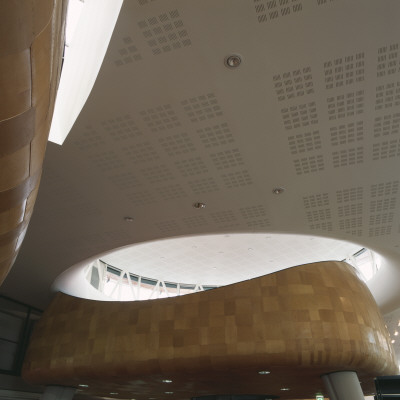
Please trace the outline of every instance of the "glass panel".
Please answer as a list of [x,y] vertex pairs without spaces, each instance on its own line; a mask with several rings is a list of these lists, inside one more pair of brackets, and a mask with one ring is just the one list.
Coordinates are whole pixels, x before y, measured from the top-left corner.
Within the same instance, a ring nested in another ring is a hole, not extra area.
[[10,340],[16,342],[20,341],[19,340],[25,319],[20,318],[12,315],[7,314],[1,311],[0,312],[0,328],[1,326],[0,334],[0,338]]
[[13,371],[15,367],[15,360],[17,353],[17,344],[10,342],[5,341],[0,339],[0,369],[8,371]]

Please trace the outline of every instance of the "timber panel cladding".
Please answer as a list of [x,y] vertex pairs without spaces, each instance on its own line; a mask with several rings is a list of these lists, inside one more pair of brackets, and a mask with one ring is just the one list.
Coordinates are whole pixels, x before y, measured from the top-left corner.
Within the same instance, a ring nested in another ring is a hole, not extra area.
[[[131,380],[163,376],[172,376],[189,373],[215,375],[237,369],[252,370],[300,367],[319,378],[319,374],[335,370],[355,370],[362,375],[372,376],[396,372],[396,365],[389,338],[375,302],[367,288],[358,278],[350,266],[340,262],[322,262],[292,268],[258,278],[200,293],[167,299],[135,302],[98,302],[58,294],[37,326],[25,360],[24,377],[31,382],[48,384],[60,382],[74,384],[94,381],[93,387],[109,382],[116,382],[126,388]],[[293,379],[304,380],[302,373],[298,373]],[[198,378],[193,385],[202,385]],[[252,390],[261,390],[255,385]]]
[[4,1],[0,3],[0,87],[1,91],[0,108],[0,284],[3,282],[17,255],[30,219],[37,193],[53,109],[60,72],[63,41],[62,36],[66,4],[64,0],[28,0],[23,2],[15,1]]

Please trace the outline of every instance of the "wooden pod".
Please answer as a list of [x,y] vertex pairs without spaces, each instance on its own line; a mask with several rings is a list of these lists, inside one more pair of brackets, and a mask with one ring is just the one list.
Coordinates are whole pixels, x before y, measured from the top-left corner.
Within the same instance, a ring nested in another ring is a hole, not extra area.
[[[271,394],[286,398],[315,398],[315,393],[325,391],[319,375],[333,371],[354,370],[359,374],[365,393],[373,390],[373,376],[398,373],[390,340],[377,306],[366,285],[358,279],[352,267],[342,262],[321,262],[292,268],[258,278],[211,290],[180,297],[136,302],[99,302],[72,297],[59,293],[36,327],[24,362],[23,377],[30,383],[72,385],[87,384],[90,388],[82,389],[91,394],[105,396],[111,392],[119,393],[114,397],[142,399],[165,397],[165,392],[173,392],[172,398],[181,399],[210,394]],[[259,375],[261,370],[267,370],[271,374]],[[172,383],[162,383],[163,379],[170,379]],[[291,391],[281,391],[285,387]]]
[[63,49],[63,38],[66,1],[60,0],[1,0],[0,5],[0,85],[1,92],[0,105],[0,277],[0,285],[4,280],[16,257],[26,231],[31,215],[39,184],[43,160],[55,102],[55,97],[60,75]]

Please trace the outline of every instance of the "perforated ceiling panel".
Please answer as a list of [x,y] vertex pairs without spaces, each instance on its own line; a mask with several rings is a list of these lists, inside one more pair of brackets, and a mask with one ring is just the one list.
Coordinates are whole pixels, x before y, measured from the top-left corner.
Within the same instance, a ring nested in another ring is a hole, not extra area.
[[[283,232],[320,235],[350,240],[384,253],[398,254],[400,216],[398,186],[400,166],[400,74],[399,27],[400,3],[396,0],[357,0],[290,0],[217,0],[188,1],[178,0],[131,0],[124,3],[100,72],[91,95],[63,146],[49,144],[43,180],[32,223],[20,257],[5,286],[19,283],[17,277],[26,276],[27,283],[36,280],[35,267],[48,271],[48,283],[72,264],[119,246],[175,236],[206,233],[259,232]],[[232,54],[240,55],[242,61],[237,68],[227,68],[225,61]],[[73,194],[61,191],[53,174],[69,187],[73,181]],[[47,292],[32,285],[26,292]],[[297,253],[294,241],[285,251]],[[193,208],[195,202],[206,203],[206,208]],[[272,192],[277,186],[285,189],[280,195]],[[125,216],[133,217],[133,222],[125,222]]]

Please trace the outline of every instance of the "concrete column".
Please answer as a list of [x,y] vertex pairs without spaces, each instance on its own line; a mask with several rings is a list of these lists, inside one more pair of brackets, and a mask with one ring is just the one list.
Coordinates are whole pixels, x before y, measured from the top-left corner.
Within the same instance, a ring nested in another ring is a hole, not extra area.
[[353,371],[343,371],[327,374],[322,376],[327,392],[329,396],[330,400],[365,400],[365,398],[361,388],[357,374]]
[[76,389],[71,387],[57,386],[46,386],[45,390],[42,395],[41,400],[72,400],[73,397],[75,393]]

